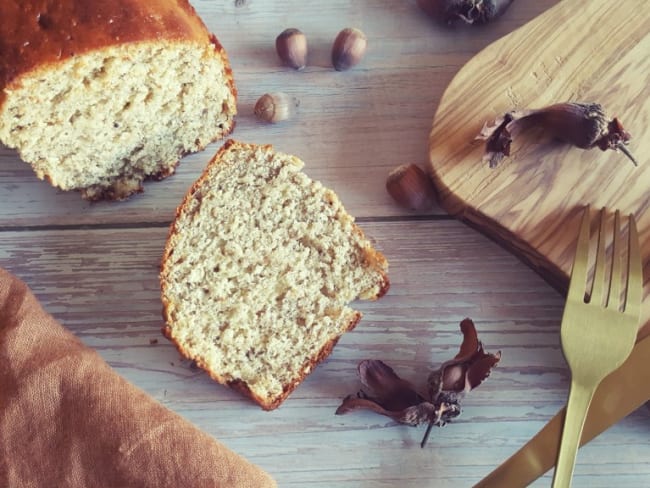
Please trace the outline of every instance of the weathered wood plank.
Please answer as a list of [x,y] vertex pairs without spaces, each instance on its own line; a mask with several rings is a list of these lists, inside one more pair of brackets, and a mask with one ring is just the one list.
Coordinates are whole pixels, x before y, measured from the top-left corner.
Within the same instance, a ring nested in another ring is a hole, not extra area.
[[[267,413],[193,369],[160,334],[161,318],[157,273],[167,228],[27,231],[0,232],[0,264],[27,281],[46,308],[89,345],[95,348],[118,372],[237,451],[269,470],[283,486],[385,487],[390,486],[470,486],[517,449],[559,409],[567,395],[568,375],[559,349],[558,328],[564,299],[530,270],[492,242],[452,219],[434,219],[427,221],[398,221],[360,222],[365,231],[375,239],[391,263],[392,288],[387,296],[376,302],[357,304],[365,317],[356,329],[343,337],[331,357],[312,374],[277,411]],[[383,359],[411,381],[422,381],[430,368],[455,355],[460,342],[459,321],[466,316],[474,318],[487,350],[501,350],[504,358],[489,380],[467,397],[463,415],[452,425],[435,431],[426,450],[418,447],[423,430],[405,427],[368,412],[338,417],[333,414],[342,397],[359,389],[355,366],[363,358]],[[647,410],[641,410],[581,450],[575,486],[611,486],[615,481],[628,486],[645,486],[650,479]],[[548,486],[548,477],[534,486]]]

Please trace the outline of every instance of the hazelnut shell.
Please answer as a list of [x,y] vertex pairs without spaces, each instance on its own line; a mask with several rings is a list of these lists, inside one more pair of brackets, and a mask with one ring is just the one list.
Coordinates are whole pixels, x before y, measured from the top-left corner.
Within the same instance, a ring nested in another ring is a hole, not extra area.
[[362,31],[356,28],[344,28],[337,36],[333,44],[331,57],[334,68],[338,71],[344,71],[359,63],[366,51],[367,47],[367,37]]
[[413,164],[399,166],[389,173],[386,183],[386,187],[387,191],[399,206],[415,211],[421,211],[426,210],[432,207],[436,201],[435,191],[432,183],[428,175],[418,166]]
[[279,57],[284,64],[296,70],[300,70],[304,69],[307,63],[308,46],[306,36],[299,29],[293,28],[288,28],[278,35],[276,39],[276,50]]

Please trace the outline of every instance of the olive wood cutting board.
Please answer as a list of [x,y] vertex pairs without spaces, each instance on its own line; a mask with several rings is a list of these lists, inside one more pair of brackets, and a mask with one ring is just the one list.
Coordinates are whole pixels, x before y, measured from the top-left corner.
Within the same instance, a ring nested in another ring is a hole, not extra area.
[[[623,215],[634,213],[640,235],[644,274],[644,295],[640,337],[650,334],[650,204],[650,9],[646,0],[594,1],[563,0],[542,15],[482,50],[461,69],[445,91],[435,115],[429,141],[430,169],[441,205],[451,214],[486,234],[509,249],[560,290],[565,291],[568,283],[583,207],[588,204],[593,212],[603,207],[620,210]],[[533,128],[513,137],[512,152],[494,169],[482,160],[485,143],[474,139],[485,124],[514,109],[538,108],[564,101],[599,102],[610,117],[617,117],[632,137],[627,147],[640,163],[637,168],[619,151],[583,150],[549,137],[541,129]]]

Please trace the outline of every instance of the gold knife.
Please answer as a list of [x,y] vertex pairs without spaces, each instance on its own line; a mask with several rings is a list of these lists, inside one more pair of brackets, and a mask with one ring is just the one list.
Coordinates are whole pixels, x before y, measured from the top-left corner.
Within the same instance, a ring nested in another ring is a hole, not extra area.
[[[645,403],[650,399],[650,335],[637,343],[629,357],[623,365],[604,379],[594,396],[587,416],[581,440],[581,446],[586,443]],[[473,488],[515,488],[527,486],[555,465],[560,443],[565,411],[563,408],[528,443],[477,484]]]

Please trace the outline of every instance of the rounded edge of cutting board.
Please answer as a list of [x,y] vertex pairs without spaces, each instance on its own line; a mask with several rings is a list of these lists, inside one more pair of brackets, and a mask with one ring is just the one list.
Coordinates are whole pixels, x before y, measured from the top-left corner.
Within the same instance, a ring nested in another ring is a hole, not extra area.
[[[634,213],[639,224],[644,252],[645,285],[643,311],[644,334],[650,333],[650,211],[650,185],[646,191],[642,184],[650,173],[650,161],[642,160],[637,170],[619,153],[594,149],[586,151],[561,144],[526,144],[493,170],[482,159],[485,143],[474,140],[484,124],[513,109],[536,108],[562,101],[596,101],[602,103],[610,116],[618,115],[632,134],[631,149],[639,157],[650,153],[646,136],[650,125],[650,84],[648,61],[640,60],[650,44],[650,13],[646,12],[629,21],[625,13],[644,3],[636,0],[623,0],[615,6],[605,0],[584,3],[573,0],[564,0],[530,22],[487,46],[462,67],[445,90],[435,113],[428,141],[429,171],[438,195],[440,206],[450,214],[480,231],[516,255],[560,291],[566,290],[580,215],[586,203],[594,207],[619,205],[623,211]],[[547,184],[553,195],[540,195],[538,202],[546,207],[538,212],[538,235],[530,239],[530,227],[522,227],[522,219],[515,214],[526,211],[516,200],[506,216],[492,212],[494,202],[502,198],[504,189],[521,188],[516,177],[523,175],[529,178],[532,172],[532,179],[550,176],[556,184],[559,177],[569,181],[567,188],[576,191],[575,195],[560,195],[556,189]],[[578,33],[585,31],[597,47],[607,38],[614,42],[595,54],[580,43],[584,35],[563,36],[557,26],[568,20]],[[617,78],[632,61],[633,73],[641,73],[634,82]],[[632,186],[632,196],[605,191],[609,183],[620,190]],[[489,99],[482,98],[481,90],[499,88],[499,96]],[[464,111],[457,105],[459,85],[466,90],[463,94]],[[540,41],[525,45],[532,38]],[[556,50],[544,50],[550,44]],[[548,242],[535,241],[540,236]],[[604,29],[593,29],[596,24]]]

